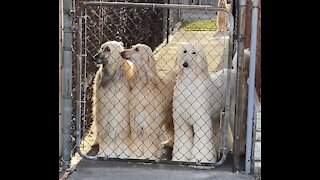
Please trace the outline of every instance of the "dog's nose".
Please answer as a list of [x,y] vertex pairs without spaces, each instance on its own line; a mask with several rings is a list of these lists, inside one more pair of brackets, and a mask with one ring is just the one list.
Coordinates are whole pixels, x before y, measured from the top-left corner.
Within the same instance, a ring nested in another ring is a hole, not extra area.
[[184,62],[183,65],[183,67],[188,67],[188,63],[186,62]]
[[93,58],[95,60],[99,58],[100,54],[101,53],[98,53],[94,55]]
[[120,54],[122,57],[123,58],[125,59],[125,52],[123,51],[121,51]]
[[102,64],[103,63],[103,59],[101,53],[98,53],[94,55],[93,58],[93,62],[96,64]]

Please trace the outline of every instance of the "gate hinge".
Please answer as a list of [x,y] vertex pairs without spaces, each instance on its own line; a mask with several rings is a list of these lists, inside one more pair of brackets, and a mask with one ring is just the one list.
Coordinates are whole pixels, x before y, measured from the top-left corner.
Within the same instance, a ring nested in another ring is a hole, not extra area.
[[67,33],[71,33],[75,32],[74,28],[72,27],[65,27],[61,30],[63,30],[63,32]]
[[69,11],[65,11],[64,13],[70,15],[70,16],[74,16],[75,12],[75,10],[71,9]]
[[74,51],[74,49],[72,45],[68,47],[64,46],[63,49],[66,51]]

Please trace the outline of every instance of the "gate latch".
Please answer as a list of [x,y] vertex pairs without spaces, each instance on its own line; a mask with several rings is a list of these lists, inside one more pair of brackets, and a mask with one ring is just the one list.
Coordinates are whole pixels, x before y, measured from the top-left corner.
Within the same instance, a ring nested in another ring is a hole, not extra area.
[[222,119],[224,118],[225,114],[225,110],[223,110],[225,109],[221,110],[220,117],[220,121],[219,124],[221,130],[222,128]]

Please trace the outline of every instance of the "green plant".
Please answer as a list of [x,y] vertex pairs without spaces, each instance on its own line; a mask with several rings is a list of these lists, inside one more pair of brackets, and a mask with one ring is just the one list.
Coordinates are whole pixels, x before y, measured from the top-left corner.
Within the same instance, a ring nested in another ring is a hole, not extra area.
[[197,21],[183,21],[180,27],[180,30],[193,31],[216,31],[217,27],[216,26],[216,20],[199,20]]

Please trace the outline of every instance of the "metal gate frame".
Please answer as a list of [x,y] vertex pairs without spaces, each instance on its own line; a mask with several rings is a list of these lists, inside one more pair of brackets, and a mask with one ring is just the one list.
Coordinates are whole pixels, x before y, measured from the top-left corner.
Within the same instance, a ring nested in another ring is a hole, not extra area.
[[[228,34],[229,36],[229,45],[228,60],[227,64],[228,68],[227,73],[227,78],[225,108],[224,122],[223,132],[227,132],[227,124],[229,123],[230,105],[230,90],[232,59],[234,27],[234,18],[231,12],[224,8],[217,8],[212,6],[202,5],[192,5],[170,4],[144,3],[138,3],[116,2],[102,2],[90,1],[88,2],[84,2],[82,6],[79,10],[79,13],[77,17],[78,26],[77,31],[77,37],[80,42],[82,42],[82,21],[85,17],[84,14],[84,10],[89,6],[100,6],[123,7],[139,7],[152,8],[175,9],[195,10],[216,11],[222,11],[228,14],[229,17],[230,27]],[[124,161],[128,162],[131,161],[149,163],[175,164],[186,165],[194,165],[209,166],[213,167],[218,166],[223,164],[226,159],[227,155],[226,150],[226,137],[224,134],[222,141],[222,157],[218,162],[214,163],[207,163],[185,162],[166,160],[159,160],[137,159],[130,159],[108,158],[104,158],[93,156],[89,156],[82,153],[80,148],[81,140],[81,105],[83,102],[81,98],[81,89],[82,57],[87,56],[83,52],[82,45],[83,44],[79,43],[78,48],[79,51],[77,55],[77,82],[76,86],[77,90],[76,111],[76,149],[80,156],[86,159],[93,160],[111,160]]]

